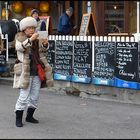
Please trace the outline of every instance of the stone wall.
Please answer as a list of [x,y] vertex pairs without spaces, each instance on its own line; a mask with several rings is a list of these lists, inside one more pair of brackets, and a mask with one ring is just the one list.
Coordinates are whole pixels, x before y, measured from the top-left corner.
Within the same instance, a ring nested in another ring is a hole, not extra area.
[[105,86],[101,86],[97,85],[89,84],[76,83],[64,81],[56,81],[55,79],[55,87],[53,88],[51,88],[60,94],[65,94],[66,88],[67,87],[73,87],[79,90],[80,91],[80,95],[79,96],[83,98],[91,98],[100,100],[104,100],[111,101],[127,103],[140,104],[140,92],[139,90],[131,89],[121,88]]

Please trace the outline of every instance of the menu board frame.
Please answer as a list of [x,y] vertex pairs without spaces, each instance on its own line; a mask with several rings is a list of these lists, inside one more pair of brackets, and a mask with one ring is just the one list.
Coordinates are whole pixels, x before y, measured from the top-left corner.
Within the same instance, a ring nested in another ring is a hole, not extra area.
[[[95,20],[93,13],[85,13],[87,14],[83,14],[80,28],[79,35],[98,35],[96,27]],[[85,17],[87,17],[87,18],[85,21]],[[83,30],[84,27],[84,32]],[[86,21],[86,23],[84,22]]]

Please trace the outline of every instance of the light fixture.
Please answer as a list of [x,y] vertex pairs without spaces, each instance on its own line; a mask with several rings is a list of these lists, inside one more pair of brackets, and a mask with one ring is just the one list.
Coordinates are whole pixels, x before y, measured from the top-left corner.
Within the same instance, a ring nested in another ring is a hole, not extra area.
[[114,7],[115,11],[117,8],[116,4]]

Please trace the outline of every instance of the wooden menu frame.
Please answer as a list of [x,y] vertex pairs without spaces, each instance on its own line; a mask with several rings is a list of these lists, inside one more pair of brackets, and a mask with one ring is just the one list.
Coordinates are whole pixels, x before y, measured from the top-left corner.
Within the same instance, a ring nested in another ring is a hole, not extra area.
[[97,32],[95,21],[95,19],[93,13],[85,13],[87,14],[83,14],[80,28],[79,35],[98,35]]

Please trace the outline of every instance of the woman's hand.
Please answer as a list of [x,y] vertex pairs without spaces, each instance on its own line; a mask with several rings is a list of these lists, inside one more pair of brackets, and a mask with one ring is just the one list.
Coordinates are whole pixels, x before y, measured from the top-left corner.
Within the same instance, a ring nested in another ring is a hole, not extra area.
[[45,46],[49,45],[48,44],[48,39],[42,39],[42,44]]
[[30,40],[31,42],[37,39],[39,35],[38,33],[34,33],[30,38]]

